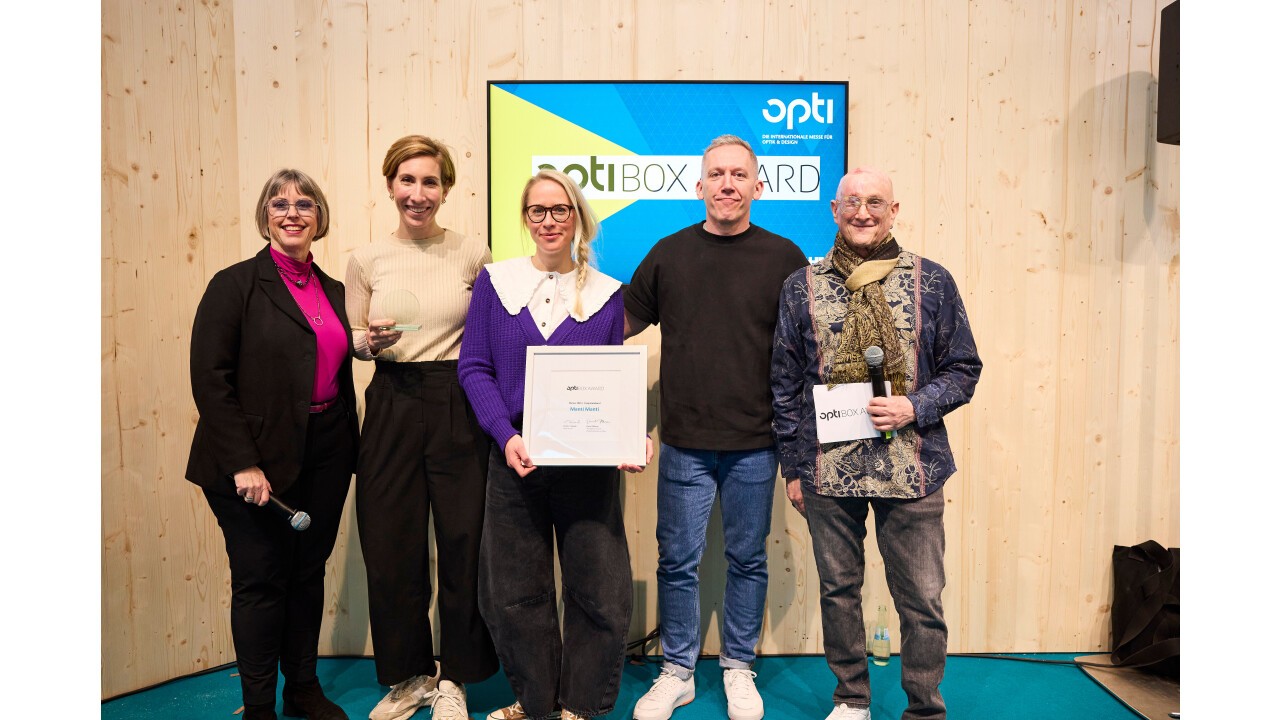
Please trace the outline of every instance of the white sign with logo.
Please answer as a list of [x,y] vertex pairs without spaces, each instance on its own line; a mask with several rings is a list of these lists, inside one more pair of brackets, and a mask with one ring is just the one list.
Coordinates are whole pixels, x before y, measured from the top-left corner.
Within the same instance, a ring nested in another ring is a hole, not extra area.
[[[880,437],[881,433],[873,427],[867,407],[873,395],[871,382],[838,384],[830,388],[825,384],[817,384],[812,388],[817,421],[817,433],[819,442],[823,444]],[[892,384],[885,381],[885,395],[892,395]]]

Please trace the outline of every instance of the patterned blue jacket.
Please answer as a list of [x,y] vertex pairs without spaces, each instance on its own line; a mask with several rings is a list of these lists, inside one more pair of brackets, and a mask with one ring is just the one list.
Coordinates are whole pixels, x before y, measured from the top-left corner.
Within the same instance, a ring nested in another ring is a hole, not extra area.
[[882,284],[907,364],[906,382],[916,418],[888,442],[878,439],[818,444],[812,387],[828,381],[845,319],[848,293],[831,262],[831,252],[822,261],[792,273],[782,287],[770,372],[774,411],[773,425],[783,479],[800,478],[805,489],[822,495],[856,497],[919,498],[936,491],[956,469],[942,417],[971,399],[982,368],[964,306],[953,278],[941,265],[904,250]]

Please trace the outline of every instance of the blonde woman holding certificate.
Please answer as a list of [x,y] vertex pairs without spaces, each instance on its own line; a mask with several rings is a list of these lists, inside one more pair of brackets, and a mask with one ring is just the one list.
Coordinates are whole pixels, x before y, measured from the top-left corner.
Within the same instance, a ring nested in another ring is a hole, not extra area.
[[[610,712],[617,697],[632,604],[631,571],[619,500],[619,480],[615,467],[535,466],[519,431],[524,406],[526,349],[531,346],[621,345],[624,338],[621,283],[590,266],[591,244],[599,225],[577,184],[557,170],[542,170],[527,182],[521,198],[520,215],[536,247],[534,255],[489,264],[476,280],[459,366],[460,380],[491,443],[480,575],[480,605],[518,702],[489,715],[492,720],[540,720],[558,715],[565,720],[592,717]],[[553,542],[559,553],[564,603],[563,641],[553,574]],[[620,466],[634,473],[641,466]]]

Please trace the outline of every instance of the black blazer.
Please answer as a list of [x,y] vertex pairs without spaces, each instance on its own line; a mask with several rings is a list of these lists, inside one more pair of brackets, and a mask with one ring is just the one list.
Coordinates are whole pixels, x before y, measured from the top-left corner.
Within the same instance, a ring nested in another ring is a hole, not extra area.
[[[263,470],[275,494],[285,493],[296,480],[303,466],[310,405],[317,359],[315,332],[279,276],[267,246],[254,257],[221,270],[212,278],[199,305],[192,330],[190,367],[192,390],[199,416],[186,470],[187,479],[207,489],[229,493],[235,492],[228,476],[255,464]],[[351,328],[345,312],[345,287],[313,265],[317,279],[343,327],[349,351],[338,372],[337,385],[347,410],[353,449],[359,438],[353,378]]]

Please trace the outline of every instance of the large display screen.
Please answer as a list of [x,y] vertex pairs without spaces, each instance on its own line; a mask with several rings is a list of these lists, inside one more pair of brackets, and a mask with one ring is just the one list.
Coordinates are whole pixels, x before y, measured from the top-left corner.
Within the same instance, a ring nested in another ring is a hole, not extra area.
[[599,269],[625,283],[629,282],[638,263],[659,239],[705,218],[705,204],[695,196],[703,149],[718,135],[734,134],[750,143],[758,158],[763,194],[752,206],[751,222],[793,240],[813,260],[828,252],[835,232],[829,205],[847,165],[847,82],[519,82],[488,83],[490,243],[495,260],[533,254],[534,246],[520,218],[519,197],[527,179],[541,167],[551,166],[576,179],[601,222],[601,232],[593,246]]

